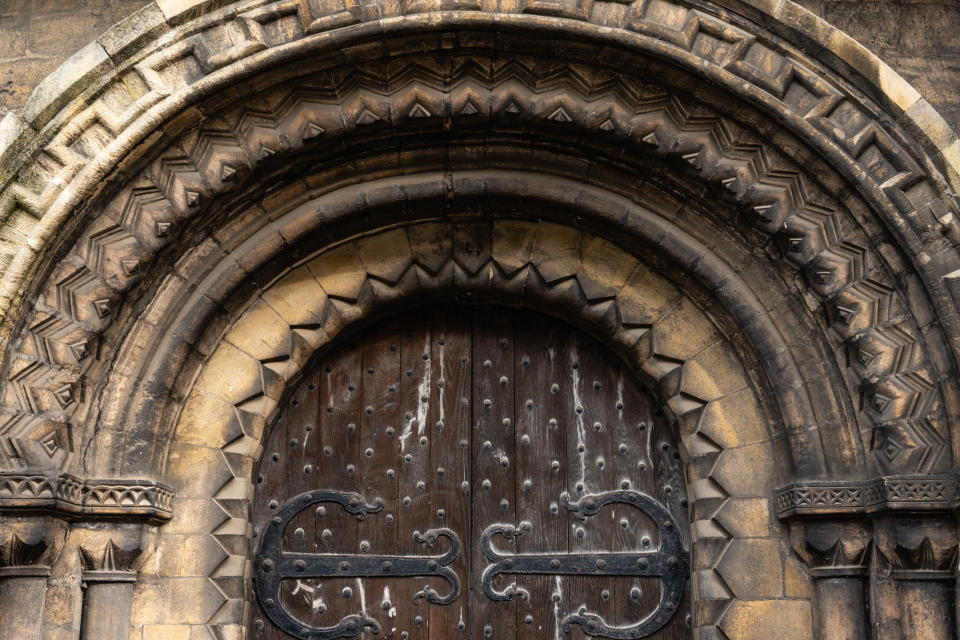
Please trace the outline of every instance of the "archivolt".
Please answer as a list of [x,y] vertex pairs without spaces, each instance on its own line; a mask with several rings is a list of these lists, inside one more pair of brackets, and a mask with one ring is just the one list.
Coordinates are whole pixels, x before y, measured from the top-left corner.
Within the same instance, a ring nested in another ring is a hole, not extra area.
[[[757,530],[750,533],[775,546],[782,544],[765,499],[777,477],[775,448],[754,386],[734,348],[690,299],[632,255],[603,239],[563,225],[504,218],[478,221],[469,217],[459,220],[426,221],[376,232],[328,248],[298,264],[271,283],[226,331],[191,386],[177,425],[164,474],[182,496],[210,496],[222,512],[214,529],[196,529],[191,506],[173,516],[176,533],[160,547],[179,548],[181,536],[212,535],[226,554],[209,577],[225,597],[209,622],[214,626],[241,621],[246,589],[237,593],[236,584],[247,585],[246,546],[234,542],[239,532],[250,532],[247,511],[232,506],[249,494],[253,464],[261,454],[266,431],[313,355],[362,322],[387,318],[391,310],[440,301],[497,304],[535,308],[585,327],[613,348],[652,388],[678,432],[689,469],[693,501],[694,589],[698,627],[724,626],[721,616],[736,597],[782,598],[779,581],[767,590],[743,587],[735,552],[723,559],[733,536],[721,523],[736,519],[745,505],[760,498]],[[800,628],[810,628],[809,604],[782,600],[783,614]],[[298,222],[294,211],[284,230]],[[734,613],[747,604],[733,602]]]
[[[102,442],[111,437],[156,443],[156,411],[127,407],[137,388],[150,387],[149,397],[177,387],[151,368],[177,369],[178,358],[158,357],[152,365],[123,352],[154,353],[140,322],[132,340],[116,341],[123,328],[112,321],[137,311],[119,306],[125,291],[137,286],[141,296],[170,272],[163,255],[175,257],[192,228],[219,239],[202,251],[224,252],[234,228],[263,225],[278,212],[249,207],[265,184],[294,181],[291,189],[329,191],[371,175],[417,170],[518,165],[519,153],[538,160],[553,174],[574,176],[630,198],[649,199],[655,188],[715,202],[684,213],[668,202],[661,211],[711,248],[668,248],[672,233],[649,235],[659,222],[631,220],[631,211],[597,224],[607,234],[617,234],[610,222],[644,227],[652,252],[672,255],[667,270],[705,283],[750,333],[745,342],[758,351],[783,412],[801,476],[819,476],[829,468],[850,473],[869,468],[856,427],[884,470],[930,472],[949,464],[939,391],[933,383],[953,369],[949,361],[930,364],[924,342],[940,352],[937,329],[929,326],[929,303],[915,288],[901,287],[893,273],[906,267],[895,253],[876,254],[870,238],[883,231],[856,219],[790,162],[735,121],[712,114],[702,104],[603,68],[591,71],[561,62],[536,64],[516,56],[502,60],[475,55],[457,67],[444,57],[338,69],[289,89],[274,88],[189,131],[144,169],[92,220],[43,285],[35,312],[27,319],[7,387],[8,416],[2,430],[16,446],[7,456],[28,466],[70,464],[68,450],[81,447],[90,453],[83,465],[110,473],[148,472],[159,453],[151,443],[124,452],[122,460],[91,462],[110,447],[88,447],[95,427]],[[749,245],[771,233],[789,270],[801,268],[807,285],[771,282],[762,272],[743,277],[753,291],[699,273],[710,263],[757,261]],[[147,317],[161,325],[177,294],[167,281]],[[827,317],[829,331],[787,299],[790,289]],[[733,238],[723,243],[702,229],[707,217]],[[224,292],[234,281],[220,268],[209,290]],[[182,338],[181,351],[191,348],[200,326],[170,334]],[[296,177],[316,162],[333,167],[300,183]],[[419,198],[414,180],[392,196],[403,201]],[[839,391],[845,376],[855,385],[852,400]],[[191,266],[173,270],[188,281],[198,276]],[[228,222],[225,211],[245,210],[240,222]],[[838,366],[829,362],[835,349],[845,352]],[[762,333],[751,329],[770,322],[778,327]],[[273,195],[267,208],[278,207],[283,198]],[[243,265],[249,274],[264,266]]]

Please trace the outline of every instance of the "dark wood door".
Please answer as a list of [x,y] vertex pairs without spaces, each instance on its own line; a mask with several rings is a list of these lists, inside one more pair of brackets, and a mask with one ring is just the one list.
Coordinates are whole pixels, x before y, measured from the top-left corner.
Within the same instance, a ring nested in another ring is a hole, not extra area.
[[257,595],[251,607],[250,638],[347,637],[354,635],[412,640],[621,637],[690,638],[685,579],[689,571],[683,536],[688,526],[683,469],[672,436],[656,417],[649,397],[618,361],[591,338],[547,316],[501,308],[453,306],[418,310],[377,324],[323,357],[299,384],[269,437],[257,473],[253,515],[256,529],[254,570]]

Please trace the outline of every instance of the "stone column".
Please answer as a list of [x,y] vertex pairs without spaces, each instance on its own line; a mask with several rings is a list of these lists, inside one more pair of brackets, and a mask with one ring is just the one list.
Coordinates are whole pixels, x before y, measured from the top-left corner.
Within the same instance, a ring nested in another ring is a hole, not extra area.
[[41,534],[35,538],[22,538],[20,530],[8,534],[5,541],[0,544],[0,640],[40,640],[47,581],[50,574],[50,566],[41,561],[48,544]]
[[791,538],[794,550],[805,562],[811,574],[815,578],[817,619],[818,623],[817,640],[861,640],[869,638],[865,582],[871,542],[869,523],[862,520],[830,519],[817,519],[794,524],[791,528]]
[[82,611],[81,640],[126,640],[129,636],[131,609],[134,585],[138,577],[133,565],[141,550],[137,548],[123,551],[111,538],[101,549],[80,547],[85,588]]
[[878,519],[875,524],[875,542],[877,549],[876,571],[895,580],[896,589],[878,579],[879,588],[874,596],[875,606],[879,611],[889,610],[899,611],[900,627],[898,637],[904,640],[932,640],[956,638],[954,592],[956,579],[955,568],[957,561],[957,533],[950,518],[933,516],[897,516]]

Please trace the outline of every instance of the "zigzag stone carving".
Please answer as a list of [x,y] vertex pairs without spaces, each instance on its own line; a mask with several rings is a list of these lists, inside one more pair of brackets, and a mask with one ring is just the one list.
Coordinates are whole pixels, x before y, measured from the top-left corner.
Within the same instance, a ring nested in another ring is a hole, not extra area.
[[287,386],[294,382],[311,355],[355,322],[388,309],[426,299],[488,300],[511,305],[529,306],[573,318],[616,349],[662,399],[665,412],[678,429],[692,472],[694,590],[698,603],[696,627],[715,628],[735,592],[726,584],[721,567],[732,536],[723,525],[737,505],[730,496],[763,495],[765,478],[754,477],[755,487],[745,486],[732,470],[745,455],[766,457],[772,465],[766,441],[742,447],[746,432],[764,433],[764,424],[730,426],[723,413],[753,403],[745,374],[732,350],[722,351],[711,373],[744,386],[738,393],[719,393],[710,381],[699,382],[697,354],[686,360],[676,357],[677,344],[660,347],[661,323],[671,325],[670,340],[694,335],[700,354],[719,348],[711,323],[685,302],[679,292],[611,242],[560,225],[504,219],[493,224],[430,222],[385,231],[332,247],[295,268],[271,285],[232,327],[194,384],[192,401],[229,403],[233,411],[216,413],[224,423],[206,421],[204,430],[216,439],[232,433],[221,454],[232,475],[213,496],[226,519],[211,533],[227,555],[210,577],[227,597],[209,623],[214,626],[241,619],[247,575],[246,546],[235,543],[241,531],[250,536],[246,511],[237,507],[249,496],[251,460],[260,455],[264,428],[272,421]]
[[[146,130],[143,125],[170,111],[164,98],[187,95],[215,72],[241,76],[257,69],[254,61],[275,51],[308,50],[323,32],[339,32],[349,25],[388,18],[394,13],[415,14],[453,8],[437,2],[406,2],[366,9],[355,3],[341,2],[322,9],[310,1],[266,1],[239,4],[194,20],[165,37],[163,47],[133,57],[117,67],[89,105],[54,126],[55,133],[43,147],[35,147],[18,163],[0,198],[0,212],[10,235],[0,245],[0,264],[11,273],[2,296],[4,311],[19,295],[15,284],[33,261],[28,255],[48,240],[67,210],[55,202],[68,184],[103,168],[89,165],[116,161]],[[613,33],[631,34],[631,47],[661,54],[685,65],[696,65],[699,72],[743,95],[745,86],[770,112],[790,115],[784,123],[807,138],[812,130],[830,142],[832,155],[843,171],[869,183],[870,196],[879,208],[900,213],[905,239],[916,250],[933,249],[939,228],[956,237],[956,200],[929,162],[915,158],[898,129],[878,120],[877,110],[809,59],[800,59],[746,20],[730,23],[724,14],[705,4],[695,7],[663,0],[634,0],[623,13],[603,10],[606,2],[579,0],[559,3],[527,2],[515,17],[518,25],[540,13],[594,23]],[[458,3],[455,8],[476,11],[476,19],[499,10],[496,2]],[[468,13],[449,16],[450,23],[465,20]]]
[[[436,123],[445,116],[467,128],[491,121],[580,128],[627,142],[646,155],[681,164],[686,175],[707,182],[756,229],[773,236],[787,262],[804,273],[812,294],[851,355],[848,372],[865,408],[860,414],[865,443],[882,470],[889,472],[926,472],[940,470],[949,462],[945,429],[933,372],[894,279],[866,247],[869,241],[850,230],[841,208],[812,190],[803,177],[770,149],[755,143],[732,121],[704,114],[703,105],[687,104],[660,89],[606,72],[594,77],[560,64],[544,79],[515,61],[485,75],[471,61],[454,70],[448,83],[419,63],[380,76],[375,68],[345,69],[327,83],[278,93],[265,105],[238,107],[184,137],[181,143],[145,170],[86,230],[82,239],[54,271],[33,315],[28,319],[5,392],[0,434],[7,434],[7,465],[62,469],[70,462],[72,416],[81,409],[99,337],[116,315],[123,293],[144,276],[154,255],[174,238],[178,226],[203,211],[218,194],[236,190],[253,170],[282,163],[285,156],[380,125],[402,129],[412,123]],[[28,444],[53,432],[67,435],[52,439],[44,457]]]

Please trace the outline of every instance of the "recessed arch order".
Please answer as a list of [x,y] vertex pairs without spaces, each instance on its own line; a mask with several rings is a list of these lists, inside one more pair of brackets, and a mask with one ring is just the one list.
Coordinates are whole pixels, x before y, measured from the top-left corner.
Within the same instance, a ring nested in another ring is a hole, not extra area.
[[[758,638],[781,610],[806,631],[866,625],[867,609],[837,623],[819,581],[824,565],[848,567],[845,596],[856,602],[868,564],[928,572],[936,589],[947,589],[955,534],[945,514],[954,508],[957,312],[952,286],[957,271],[954,166],[926,104],[879,62],[840,74],[841,36],[818,24],[801,33],[759,13],[707,3],[527,2],[518,7],[301,1],[236,3],[179,13],[166,3],[151,5],[86,49],[41,86],[22,115],[5,119],[1,304],[4,337],[0,507],[46,515],[18,523],[17,540],[45,540],[38,561],[59,576],[104,570],[105,545],[145,550],[130,557],[129,601],[199,593],[192,607],[133,607],[134,627],[193,626],[211,634],[239,634],[248,591],[249,473],[276,407],[314,352],[347,330],[424,300],[540,307],[605,341],[642,377],[671,416],[690,468],[695,626],[703,637]],[[130,521],[109,535],[64,522],[105,516]],[[930,512],[927,536],[914,540],[898,512]],[[194,545],[200,560],[188,567],[170,559],[176,545]],[[52,560],[55,548],[87,548],[81,564]],[[748,562],[761,562],[769,575],[758,582],[744,573]],[[814,38],[828,38],[818,58],[803,53]],[[909,569],[918,552],[930,565]]]

